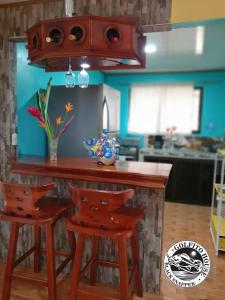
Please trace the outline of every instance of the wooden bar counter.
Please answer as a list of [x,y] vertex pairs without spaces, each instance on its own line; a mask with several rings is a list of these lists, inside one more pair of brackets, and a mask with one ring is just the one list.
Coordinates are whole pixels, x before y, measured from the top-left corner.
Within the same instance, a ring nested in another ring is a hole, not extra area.
[[[140,260],[141,260],[143,287],[146,292],[158,294],[160,290],[161,256],[162,246],[162,234],[163,214],[165,194],[165,189],[171,168],[170,164],[151,163],[127,161],[117,161],[115,165],[111,166],[104,166],[96,164],[92,159],[60,157],[54,163],[45,158],[32,156],[24,156],[10,159],[11,172],[17,176],[16,181],[28,183],[43,183],[51,181],[55,181],[57,185],[57,191],[60,197],[68,197],[68,181],[83,187],[110,190],[120,190],[133,187],[135,190],[135,197],[127,205],[140,207],[144,209],[145,217],[139,226]],[[118,274],[117,270],[105,270],[103,267],[100,271],[101,280],[108,281],[113,277],[113,281],[118,281]],[[108,247],[106,242],[105,247],[101,249],[101,255],[109,259],[114,259],[115,251],[112,247]],[[59,232],[57,236],[57,243],[62,244],[63,237],[59,227]],[[27,242],[25,241],[23,246],[25,247]],[[87,246],[87,253],[89,248]]]

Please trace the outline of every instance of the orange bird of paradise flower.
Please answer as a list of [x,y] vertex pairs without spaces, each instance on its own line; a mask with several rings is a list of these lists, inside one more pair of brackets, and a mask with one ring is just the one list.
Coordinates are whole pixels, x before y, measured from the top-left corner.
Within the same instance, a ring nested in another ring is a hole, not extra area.
[[61,116],[60,116],[56,118],[56,123],[57,125],[61,125],[62,124],[62,120]]
[[73,106],[69,101],[65,106],[66,111],[69,112],[73,109]]

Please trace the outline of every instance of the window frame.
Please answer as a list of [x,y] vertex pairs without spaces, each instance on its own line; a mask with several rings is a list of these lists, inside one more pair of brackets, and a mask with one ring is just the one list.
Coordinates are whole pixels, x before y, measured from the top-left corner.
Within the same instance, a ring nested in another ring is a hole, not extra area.
[[194,89],[194,90],[198,90],[200,91],[199,104],[198,122],[198,129],[196,130],[194,130],[190,133],[193,134],[199,134],[201,133],[201,129],[202,113],[203,99],[203,95],[204,91],[203,87],[199,86],[195,86]]
[[[202,113],[203,103],[204,88],[201,86],[196,85],[198,86],[193,86],[194,91],[195,90],[199,90],[200,91],[199,104],[198,121],[198,129],[196,130],[192,130],[190,134],[200,134],[201,132]],[[131,97],[131,86],[128,91],[128,97],[129,95],[128,102],[129,108],[128,117],[128,121],[130,117],[130,113]],[[129,132],[128,126],[127,128],[128,134],[139,134],[141,133],[133,132]],[[150,134],[154,136],[158,134]],[[147,134],[142,134],[145,135]]]

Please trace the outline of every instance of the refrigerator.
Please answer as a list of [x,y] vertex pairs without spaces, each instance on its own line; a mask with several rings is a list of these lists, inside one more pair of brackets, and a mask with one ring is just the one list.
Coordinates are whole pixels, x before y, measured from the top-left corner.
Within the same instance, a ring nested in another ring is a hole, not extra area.
[[72,123],[63,135],[61,136],[58,147],[58,156],[71,157],[88,157],[88,152],[83,145],[83,141],[89,138],[100,137],[102,130],[105,129],[115,134],[119,134],[120,124],[120,92],[117,90],[105,84],[100,85],[91,85],[84,89],[75,86],[74,88],[67,88],[63,86],[53,86],[50,93],[48,112],[49,116],[54,124],[56,118],[60,116],[63,118],[65,109],[65,104],[70,101],[73,106],[74,119]]

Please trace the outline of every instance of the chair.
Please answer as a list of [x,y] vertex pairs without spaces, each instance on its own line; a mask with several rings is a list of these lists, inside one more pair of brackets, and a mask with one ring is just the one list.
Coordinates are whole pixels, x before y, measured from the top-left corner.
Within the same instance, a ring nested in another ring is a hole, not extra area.
[[[114,268],[119,268],[120,276],[120,300],[127,300],[129,297],[129,284],[134,278],[136,294],[141,298],[143,295],[142,284],[140,275],[139,256],[139,251],[136,227],[138,222],[144,215],[142,210],[137,208],[128,208],[123,206],[128,200],[134,196],[134,190],[130,189],[123,191],[114,192],[88,189],[80,189],[75,186],[70,186],[72,199],[76,207],[80,210],[75,216],[68,218],[66,222],[68,231],[74,232],[78,233],[76,251],[72,269],[71,284],[68,300],[76,300],[78,296],[78,290],[81,273],[82,258],[84,250],[85,242],[86,238],[92,237],[92,253],[91,258],[88,263],[83,269],[85,272],[89,267],[90,271],[90,277],[89,281],[90,285],[95,285],[97,278],[97,265]],[[119,252],[119,263],[109,261],[105,261],[98,259],[99,241],[100,237],[111,239],[117,243]],[[131,249],[133,261],[133,266],[129,268],[128,263],[127,248],[126,243],[129,238],[131,241]],[[128,269],[133,271],[129,281],[128,277]],[[96,299],[93,294],[93,299]]]
[[[56,291],[56,278],[72,258],[75,250],[75,242],[74,235],[70,231],[68,234],[68,239],[70,247],[70,253],[66,253],[54,250],[54,227],[56,222],[63,217],[68,216],[70,211],[74,206],[71,201],[60,201],[63,199],[51,198],[45,197],[48,191],[53,190],[55,186],[54,184],[40,185],[34,185],[0,182],[0,187],[5,205],[4,210],[0,214],[0,220],[9,221],[11,224],[8,251],[3,284],[2,296],[2,300],[6,300],[10,299],[12,278],[36,283],[48,287],[48,300],[57,300]],[[42,251],[46,253],[47,263],[47,280],[32,278],[22,274],[14,273],[14,268],[30,255],[34,252],[34,272],[40,272],[40,260]],[[26,224],[32,225],[34,229],[34,245],[25,253],[20,257],[16,259],[16,253],[19,229]],[[45,230],[46,236],[46,249],[41,249],[41,226]],[[64,260],[56,270],[55,266],[55,255],[64,256]]]

